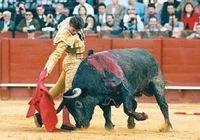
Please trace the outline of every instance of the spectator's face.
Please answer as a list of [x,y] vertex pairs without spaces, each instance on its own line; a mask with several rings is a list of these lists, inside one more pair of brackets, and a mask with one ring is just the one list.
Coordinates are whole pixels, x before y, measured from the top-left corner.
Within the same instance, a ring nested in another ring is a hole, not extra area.
[[191,4],[187,4],[185,8],[185,10],[187,13],[191,13],[193,10],[193,8]]
[[118,0],[112,0],[112,4],[114,5],[118,4]]
[[177,27],[176,26],[173,30],[173,32],[172,36],[176,38],[180,38],[181,36],[181,29]]
[[80,4],[83,5],[86,3],[86,0],[80,0]]
[[106,11],[106,7],[102,6],[99,6],[98,10],[99,14],[104,14]]
[[159,1],[157,0],[153,0],[153,3],[157,3]]
[[157,25],[157,19],[155,18],[150,18],[149,23],[150,26],[154,26]]
[[114,24],[113,23],[113,17],[110,15],[109,14],[106,18],[106,22],[110,25]]
[[7,21],[5,22],[10,21],[11,17],[10,15],[6,14],[4,14],[3,17],[4,21]]
[[200,13],[200,6],[197,6],[195,9],[195,13]]
[[135,3],[137,1],[135,0],[128,0],[129,5],[131,5]]
[[148,7],[148,14],[151,15],[155,13],[155,8],[153,7]]
[[43,15],[45,10],[44,9],[43,7],[37,7],[36,10],[38,15]]
[[86,15],[86,11],[84,7],[80,7],[78,12],[79,12],[80,17],[81,16],[85,16]]
[[68,17],[70,13],[70,10],[67,8],[66,7],[63,13],[66,17]]
[[171,14],[175,13],[175,8],[171,5],[170,4],[167,8],[168,13]]
[[31,20],[33,17],[32,13],[30,12],[26,12],[25,15],[26,20]]
[[20,6],[19,7],[23,9],[25,9],[25,5],[22,3],[18,5]]
[[26,10],[25,5],[22,3],[20,3],[19,6],[16,6],[16,11],[20,12],[24,14],[25,14]]
[[174,3],[174,0],[168,0],[168,3]]
[[196,28],[196,32],[199,33],[200,33],[200,25],[197,25]]
[[136,15],[136,9],[132,7],[129,7],[128,12],[129,15],[133,15],[132,14]]
[[90,24],[94,25],[94,21],[92,17],[87,17],[86,21],[89,25]]
[[57,5],[55,11],[56,9],[56,13],[59,14],[64,12],[64,10],[65,10],[63,5]]
[[195,1],[193,0],[186,0],[186,2],[194,3],[193,2]]

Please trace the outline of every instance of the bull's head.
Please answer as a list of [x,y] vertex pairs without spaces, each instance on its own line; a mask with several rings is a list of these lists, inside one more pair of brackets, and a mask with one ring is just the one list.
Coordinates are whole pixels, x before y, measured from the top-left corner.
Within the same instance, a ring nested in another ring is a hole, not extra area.
[[76,89],[71,89],[66,92],[63,97],[63,105],[65,105],[74,118],[76,123],[76,127],[79,128],[83,127],[84,128],[90,127],[89,126],[89,124],[92,117],[95,105],[94,99],[90,96],[87,95],[87,90],[82,90],[79,88],[74,88]]

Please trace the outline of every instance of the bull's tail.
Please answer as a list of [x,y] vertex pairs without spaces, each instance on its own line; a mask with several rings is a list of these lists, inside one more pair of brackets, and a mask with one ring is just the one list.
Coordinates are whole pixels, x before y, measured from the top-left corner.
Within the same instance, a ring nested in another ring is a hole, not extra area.
[[64,103],[64,99],[60,104],[57,109],[57,114],[64,108],[65,104]]

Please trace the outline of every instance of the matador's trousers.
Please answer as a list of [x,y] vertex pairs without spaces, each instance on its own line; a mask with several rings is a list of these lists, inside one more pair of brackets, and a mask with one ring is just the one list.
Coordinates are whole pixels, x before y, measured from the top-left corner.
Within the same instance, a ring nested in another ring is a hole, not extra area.
[[65,57],[63,61],[63,69],[54,87],[50,89],[50,93],[53,98],[56,98],[59,94],[63,94],[66,91],[72,87],[72,81],[74,77],[79,65],[81,61],[81,59],[74,57],[76,56],[69,55]]

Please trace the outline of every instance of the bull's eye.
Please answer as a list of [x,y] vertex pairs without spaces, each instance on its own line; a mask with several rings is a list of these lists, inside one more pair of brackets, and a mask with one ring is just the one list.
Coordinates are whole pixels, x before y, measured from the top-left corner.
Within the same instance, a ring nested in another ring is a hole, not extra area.
[[80,101],[76,101],[75,104],[76,107],[79,108],[83,108],[83,105]]

